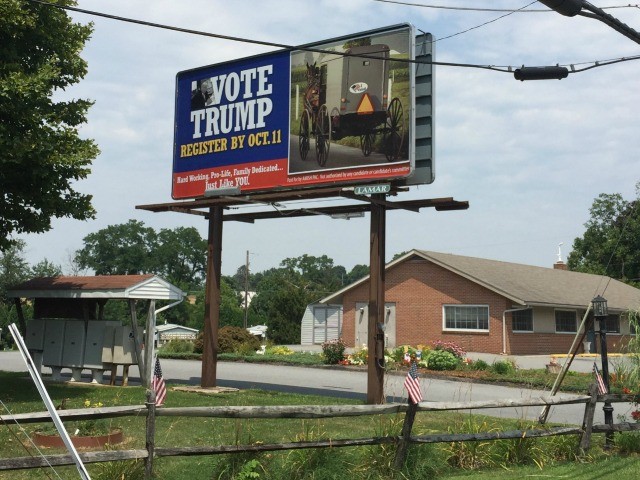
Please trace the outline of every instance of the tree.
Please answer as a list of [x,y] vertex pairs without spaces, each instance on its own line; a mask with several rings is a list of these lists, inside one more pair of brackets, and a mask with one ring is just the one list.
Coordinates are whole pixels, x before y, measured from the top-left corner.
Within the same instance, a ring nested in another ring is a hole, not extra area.
[[[6,294],[11,287],[28,279],[30,275],[30,270],[24,256],[25,241],[18,240],[3,252],[0,252],[0,327],[4,333],[8,331],[6,327],[10,324],[19,322],[16,309],[13,299],[9,299]],[[31,315],[31,305],[27,304],[25,310],[25,315],[28,319]]]
[[157,237],[155,248],[152,254],[152,259],[155,264],[155,272],[179,287],[188,290],[199,289],[204,285],[206,270],[207,241],[202,238],[196,228],[179,227],[175,229],[162,229]]
[[[64,10],[22,0],[1,0],[0,5],[0,123],[0,241],[0,251],[6,250],[17,241],[10,236],[16,233],[38,233],[50,230],[52,217],[69,217],[81,220],[93,218],[95,213],[91,203],[91,196],[74,191],[73,182],[86,178],[90,171],[91,161],[100,153],[93,140],[81,139],[77,130],[86,120],[86,115],[91,102],[82,99],[63,100],[57,93],[82,79],[87,71],[87,64],[79,55],[92,30],[92,26],[74,23]],[[73,0],[58,0],[59,5],[76,5]]]
[[184,290],[197,290],[203,287],[206,273],[206,260],[207,244],[195,228],[179,227],[175,229],[162,229],[157,233],[140,221],[130,220],[124,224],[112,225],[84,237],[84,247],[76,252],[76,260],[79,268],[90,268],[100,275],[153,273],[159,275]]
[[84,247],[76,252],[76,257],[80,268],[90,268],[98,275],[117,275],[151,273],[157,264],[152,255],[157,243],[157,236],[153,228],[145,227],[143,221],[129,220],[126,224],[112,225],[88,235],[83,239]]
[[318,257],[305,254],[297,258],[287,258],[281,262],[281,266],[291,273],[296,273],[302,278],[300,282],[308,292],[315,292],[318,298],[325,296],[334,291],[342,286],[346,271],[343,266],[335,266],[333,260],[325,255]]
[[273,342],[283,344],[300,343],[300,325],[303,313],[307,305],[317,298],[306,289],[304,280],[300,274],[285,268],[267,270],[259,285],[256,297],[251,301],[250,310],[256,317],[263,320],[259,322],[268,326],[267,335]]
[[318,257],[305,255],[295,258],[288,258],[282,261],[279,268],[266,271],[257,287],[257,296],[251,301],[250,312],[258,319],[269,327],[268,337],[276,343],[298,343],[300,339],[301,320],[307,306],[341,287],[347,271],[341,266],[335,266],[333,260],[325,255]]
[[3,252],[0,252],[0,302],[7,303],[6,291],[13,286],[27,280],[30,275],[30,270],[27,262],[24,257],[24,250],[26,243],[22,240],[16,240],[13,245]]
[[[624,200],[620,194],[606,194],[602,193],[595,199],[590,210],[590,218],[585,225],[586,229],[583,237],[579,237],[574,240],[572,252],[568,255],[568,265],[571,270],[604,275],[629,283],[640,283],[640,203],[638,199],[631,201]],[[636,186],[636,191],[640,195],[640,181]]]
[[62,275],[62,269],[60,265],[57,265],[49,261],[46,258],[31,268],[31,276],[36,277],[49,277],[58,276]]
[[370,265],[358,264],[357,263],[347,275],[346,280],[344,283],[346,285],[350,284],[359,280],[370,274]]

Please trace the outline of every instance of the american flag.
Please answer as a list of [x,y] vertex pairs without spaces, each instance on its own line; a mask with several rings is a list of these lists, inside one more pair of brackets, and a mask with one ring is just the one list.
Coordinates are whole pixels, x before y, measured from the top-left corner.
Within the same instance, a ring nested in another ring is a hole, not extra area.
[[156,359],[152,381],[152,388],[155,392],[156,396],[155,402],[157,406],[161,406],[164,402],[166,395],[166,386],[162,374],[160,363],[157,356]]
[[608,393],[602,376],[595,362],[594,361],[593,368],[593,369],[597,385],[598,393],[598,394],[603,395]]
[[406,378],[404,382],[404,387],[408,390],[409,399],[414,405],[422,401],[422,396],[419,382],[416,362],[412,362],[408,373]]

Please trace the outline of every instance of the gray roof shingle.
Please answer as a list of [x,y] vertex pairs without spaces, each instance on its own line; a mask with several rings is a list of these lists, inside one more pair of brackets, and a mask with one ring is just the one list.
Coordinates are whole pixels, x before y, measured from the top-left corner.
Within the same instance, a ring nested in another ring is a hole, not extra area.
[[[595,296],[601,295],[607,299],[609,309],[613,311],[623,311],[640,308],[640,290],[617,280],[604,276],[486,259],[420,250],[413,250],[386,265],[386,270],[412,258],[422,258],[442,267],[501,295],[521,305],[579,308],[586,308]],[[339,302],[345,292],[368,280],[368,276],[321,300],[320,303]]]

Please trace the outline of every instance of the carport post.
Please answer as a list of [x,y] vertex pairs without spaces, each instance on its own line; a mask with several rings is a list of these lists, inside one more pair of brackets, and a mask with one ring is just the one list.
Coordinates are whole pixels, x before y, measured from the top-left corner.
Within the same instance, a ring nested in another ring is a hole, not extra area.
[[384,332],[382,328],[384,318],[385,296],[385,271],[384,267],[385,251],[386,209],[384,205],[376,203],[374,200],[385,201],[386,194],[374,194],[372,197],[370,227],[370,274],[368,320],[368,365],[367,404],[382,404],[384,400],[383,386],[384,382]]
[[147,389],[151,389],[154,365],[155,349],[156,321],[156,317],[155,300],[150,300],[146,326],[146,335],[145,342],[146,340],[144,359],[143,365],[144,369],[144,376],[145,380],[143,384]]
[[[151,384],[147,383],[148,377],[146,371],[144,358],[142,355],[140,339],[138,337],[136,307],[136,300],[132,299],[129,299],[130,316],[132,332],[136,357],[140,375],[141,383],[144,387],[147,387]],[[127,366],[123,366],[123,386],[126,379],[126,372]],[[145,348],[150,348],[147,344]],[[118,368],[114,364],[114,368]],[[155,304],[155,301],[151,301]]]
[[201,380],[201,387],[215,387],[217,371],[217,348],[220,307],[220,293],[221,271],[223,213],[223,206],[213,206],[209,208],[208,229],[207,266],[205,296],[204,341]]

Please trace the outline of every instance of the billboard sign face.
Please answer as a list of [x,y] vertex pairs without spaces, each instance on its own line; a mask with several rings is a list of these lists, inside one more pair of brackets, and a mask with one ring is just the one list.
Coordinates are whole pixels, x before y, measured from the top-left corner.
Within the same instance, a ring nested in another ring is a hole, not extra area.
[[231,189],[241,192],[299,189],[317,185],[358,183],[407,178],[413,171],[414,80],[412,64],[406,61],[414,58],[414,37],[412,25],[401,25],[310,45],[295,51],[286,50],[181,72],[177,74],[172,194],[173,199],[193,198]]

